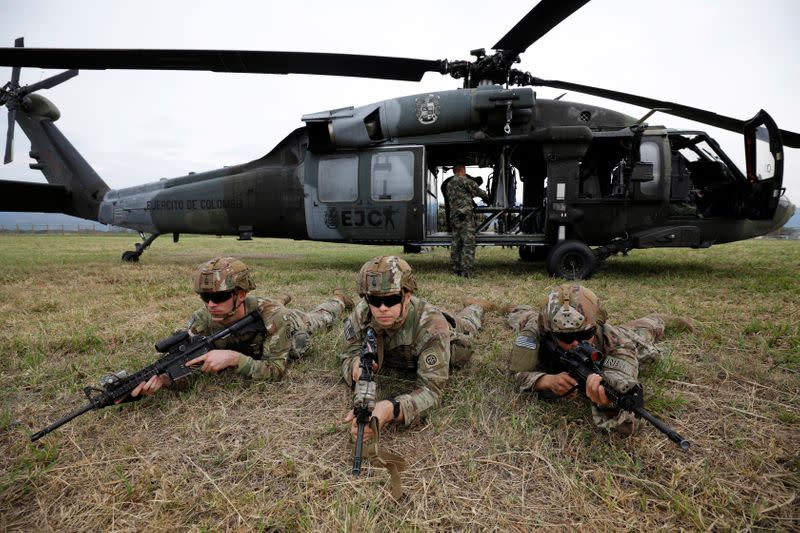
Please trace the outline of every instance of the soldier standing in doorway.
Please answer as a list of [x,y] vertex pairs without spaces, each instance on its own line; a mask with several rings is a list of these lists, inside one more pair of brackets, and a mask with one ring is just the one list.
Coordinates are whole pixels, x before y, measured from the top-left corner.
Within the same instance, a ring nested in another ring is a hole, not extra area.
[[479,197],[489,204],[491,200],[486,192],[481,189],[471,177],[467,175],[465,165],[457,164],[453,168],[454,176],[446,181],[443,187],[447,202],[451,235],[451,264],[454,274],[465,277],[471,277],[475,261],[476,231],[474,198]]

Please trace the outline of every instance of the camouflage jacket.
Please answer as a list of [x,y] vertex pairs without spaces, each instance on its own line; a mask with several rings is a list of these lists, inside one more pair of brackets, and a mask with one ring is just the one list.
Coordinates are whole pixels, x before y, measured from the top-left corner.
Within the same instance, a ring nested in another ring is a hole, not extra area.
[[[394,396],[401,406],[405,424],[409,425],[426,414],[439,403],[443,388],[449,376],[450,356],[450,343],[454,331],[440,309],[412,295],[409,304],[409,310],[405,321],[399,330],[391,332],[381,331],[373,324],[368,304],[362,298],[345,322],[345,348],[340,356],[343,376],[348,385],[352,386],[352,362],[360,358],[362,343],[367,327],[373,325],[383,347],[383,362],[376,375],[381,398],[391,397],[395,388],[400,394]],[[407,391],[412,385],[414,390]],[[411,381],[415,375],[415,384]]]
[[448,180],[446,188],[447,207],[451,218],[457,215],[468,216],[472,215],[474,207],[473,198],[479,197],[489,204],[490,200],[489,195],[484,191],[470,178],[466,176],[454,176]]
[[[291,325],[285,308],[279,301],[247,295],[244,303],[246,314],[258,308],[262,317],[264,329],[260,331],[251,331],[230,336],[217,342],[217,348],[234,350],[240,353],[237,370],[240,374],[250,378],[271,381],[280,381],[284,376],[291,346]],[[210,315],[205,306],[194,312],[188,323],[189,335],[210,335],[225,327],[212,321]]]
[[[555,365],[554,354],[547,353],[542,347],[543,334],[538,323],[538,311],[530,310],[520,320],[520,328],[512,349],[510,370],[521,392],[534,390],[535,383],[544,375],[559,372]],[[639,358],[637,354],[637,343],[626,330],[606,323],[598,326],[595,336],[595,347],[606,355],[602,375],[615,390],[625,393],[638,382]]]

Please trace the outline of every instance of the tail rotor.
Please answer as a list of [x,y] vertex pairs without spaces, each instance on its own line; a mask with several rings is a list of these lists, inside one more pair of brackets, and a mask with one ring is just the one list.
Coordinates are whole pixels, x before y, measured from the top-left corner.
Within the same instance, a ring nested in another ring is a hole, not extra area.
[[[12,70],[11,80],[0,88],[0,106],[5,105],[8,110],[8,126],[5,146],[4,165],[13,161],[13,142],[17,108],[26,106],[25,96],[39,90],[51,88],[78,75],[79,70],[69,70],[33,84],[22,87],[19,84],[21,67],[15,66]],[[24,37],[18,37],[14,43],[14,48],[24,48]]]

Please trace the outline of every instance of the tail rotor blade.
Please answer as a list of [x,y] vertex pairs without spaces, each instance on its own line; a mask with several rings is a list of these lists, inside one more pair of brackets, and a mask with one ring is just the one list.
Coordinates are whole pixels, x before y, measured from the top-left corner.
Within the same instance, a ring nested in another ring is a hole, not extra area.
[[72,69],[61,73],[36,83],[30,85],[23,88],[19,91],[19,95],[22,96],[29,94],[41,89],[49,89],[78,75],[80,71]]
[[13,146],[15,122],[16,108],[10,108],[8,111],[8,128],[5,149],[4,164],[7,164],[13,161]]

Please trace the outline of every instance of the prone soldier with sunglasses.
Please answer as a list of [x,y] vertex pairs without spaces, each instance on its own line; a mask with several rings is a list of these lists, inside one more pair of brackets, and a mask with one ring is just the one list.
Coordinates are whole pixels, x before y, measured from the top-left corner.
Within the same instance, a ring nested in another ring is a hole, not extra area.
[[[232,335],[217,342],[218,348],[187,362],[186,366],[195,366],[203,372],[216,373],[228,368],[235,368],[240,375],[255,379],[277,381],[283,379],[289,359],[298,359],[307,351],[311,335],[320,330],[329,328],[344,311],[352,308],[352,300],[341,290],[334,291],[334,295],[309,312],[285,307],[291,297],[262,298],[247,294],[257,286],[250,270],[243,262],[232,257],[217,257],[200,266],[193,278],[194,290],[205,304],[190,317],[187,328],[190,335],[210,335],[237,321],[257,309],[261,315],[263,323],[240,334]],[[173,384],[168,376],[164,373],[141,384],[131,392],[131,397],[155,394],[161,387]]]
[[577,381],[558,366],[558,354],[549,352],[547,340],[551,338],[562,351],[569,351],[585,341],[604,355],[603,375],[592,373],[586,380],[585,394],[592,404],[593,421],[598,427],[630,436],[643,422],[629,411],[614,409],[601,383],[604,379],[616,392],[626,393],[638,384],[639,364],[657,360],[664,351],[654,343],[664,338],[666,328],[694,330],[693,320],[654,314],[617,326],[606,323],[607,314],[594,292],[578,284],[566,284],[551,289],[543,306],[538,311],[523,305],[507,308],[509,325],[518,333],[511,354],[511,369],[514,380],[521,392],[531,392],[544,399],[575,397]]
[[[364,264],[357,275],[358,292],[362,297],[345,322],[345,347],[340,356],[343,377],[351,388],[361,375],[360,358],[363,340],[369,327],[374,330],[377,338],[377,363],[373,365],[381,399],[375,405],[372,415],[377,421],[379,429],[389,422],[409,425],[423,417],[438,404],[451,367],[460,368],[468,362],[473,352],[472,336],[480,329],[484,311],[493,306],[484,300],[467,299],[463,310],[453,315],[415,296],[417,285],[410,266],[406,261],[396,256],[376,257]],[[356,420],[351,409],[344,420],[351,423],[351,430],[354,437],[357,431]],[[368,426],[363,437],[369,439],[373,432]]]

